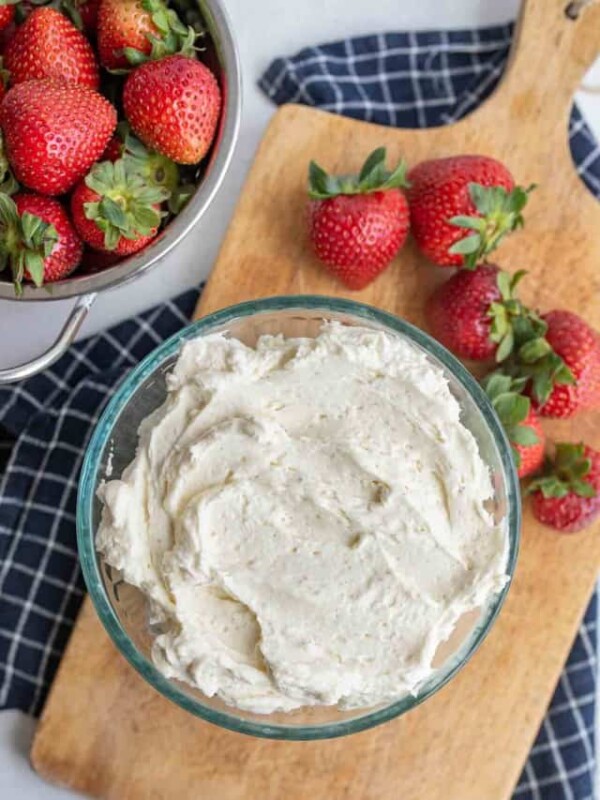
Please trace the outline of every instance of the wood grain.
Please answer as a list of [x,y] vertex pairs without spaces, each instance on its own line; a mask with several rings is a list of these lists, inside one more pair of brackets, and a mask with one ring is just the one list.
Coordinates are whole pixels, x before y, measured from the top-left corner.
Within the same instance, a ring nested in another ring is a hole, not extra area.
[[[497,624],[473,659],[446,688],[413,712],[384,726],[349,738],[315,743],[266,742],[224,731],[195,719],[165,701],[142,681],[112,647],[88,601],[84,607],[48,701],[32,750],[33,767],[48,779],[98,797],[137,800],[151,798],[219,800],[349,800],[505,800],[510,797],[555,686],[595,582],[600,562],[600,525],[577,536],[562,537],[538,526],[525,508],[521,553],[513,586]],[[590,8],[582,21],[570,22],[559,0],[528,0],[517,34],[517,45],[501,86],[479,110],[455,125],[426,131],[391,130],[293,106],[278,111],[264,138],[198,312],[204,314],[237,301],[277,294],[313,293],[353,297],[394,312],[421,326],[425,296],[449,273],[424,264],[410,243],[388,271],[362,293],[347,293],[318,267],[307,248],[303,219],[306,163],[314,156],[330,170],[350,171],[358,167],[368,150],[385,143],[392,159],[403,155],[413,164],[424,158],[464,152],[490,153],[509,164],[519,182],[540,184],[530,203],[527,229],[503,246],[501,262],[507,269],[527,268],[526,299],[544,309],[563,307],[577,311],[600,329],[600,207],[576,177],[567,145],[567,123],[573,91],[600,46],[600,7]],[[582,438],[600,447],[600,419],[589,415],[547,426],[555,436]]]

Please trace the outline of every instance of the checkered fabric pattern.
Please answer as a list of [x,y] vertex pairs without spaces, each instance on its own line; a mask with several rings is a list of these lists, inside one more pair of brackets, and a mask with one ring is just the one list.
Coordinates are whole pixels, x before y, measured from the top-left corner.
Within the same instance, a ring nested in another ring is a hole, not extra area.
[[[76,345],[51,369],[14,387],[0,388],[0,706],[38,714],[73,624],[83,593],[75,545],[75,511],[77,482],[83,454],[92,429],[104,405],[125,373],[153,348],[187,322],[198,293],[191,292]],[[489,94],[502,72],[511,36],[510,25],[481,31],[383,35],[307,49],[292,59],[277,59],[260,82],[275,102],[303,102],[385,124],[404,126],[436,125],[459,118]],[[596,599],[590,606],[545,721],[514,796],[520,800],[586,800],[593,797],[594,741],[593,735],[596,674]],[[570,132],[573,157],[586,184],[600,196],[600,152],[580,115],[573,113]]]
[[[504,71],[512,38],[513,26],[508,24],[478,30],[411,33],[384,33],[309,47],[291,57],[276,59],[261,78],[260,87],[276,103],[301,103],[370,122],[407,128],[423,128],[451,123],[468,114],[493,91]],[[589,800],[594,797],[595,759],[595,710],[597,667],[597,600],[594,596],[543,724],[514,794],[517,800]],[[600,198],[600,149],[578,109],[574,107],[570,118],[569,139],[573,160],[580,176],[591,192]]]
[[78,478],[85,449],[100,412],[125,374],[147,354],[188,322],[199,292],[194,290],[72,347],[66,355],[50,369],[14,387],[0,387],[0,466],[4,466],[0,482],[0,708],[18,708],[33,715],[39,712],[69,636],[85,590],[78,563],[75,533],[75,519]]

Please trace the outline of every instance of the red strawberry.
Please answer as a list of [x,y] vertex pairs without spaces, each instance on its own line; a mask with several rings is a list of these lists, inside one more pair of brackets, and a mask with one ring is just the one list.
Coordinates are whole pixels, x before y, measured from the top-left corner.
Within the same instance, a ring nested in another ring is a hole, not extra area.
[[495,371],[483,381],[484,388],[503,426],[511,446],[519,478],[523,478],[538,470],[543,463],[546,438],[537,415],[531,407],[531,400],[520,393],[525,385],[525,380],[514,380],[508,375]]
[[82,86],[61,84],[51,80],[34,80],[12,87],[0,106],[0,122],[5,135],[6,151],[17,180],[42,194],[57,195],[66,192],[87,173],[92,165],[101,155],[116,126],[116,111],[108,101],[96,92]]
[[85,247],[79,269],[80,274],[95,274],[113,266],[121,261],[121,258],[113,252],[99,251]]
[[386,148],[379,148],[370,154],[358,176],[332,177],[313,161],[309,168],[309,235],[317,257],[350,289],[362,289],[387,267],[406,240],[409,227],[408,203],[400,187],[405,186],[405,165],[402,161],[392,173],[385,170]]
[[15,2],[11,3],[3,3],[0,7],[0,31],[4,30],[13,22],[15,14]]
[[110,161],[114,163],[122,157],[124,153],[124,142],[118,134],[114,134],[111,138],[100,160],[103,161]]
[[141,249],[156,236],[161,219],[160,205],[168,196],[168,191],[159,188],[147,186],[136,172],[129,170],[125,161],[121,159],[114,163],[102,162],[95,166],[85,180],[76,187],[71,199],[71,212],[74,224],[82,238],[93,249],[111,252],[118,256],[129,255]]
[[100,0],[63,0],[64,11],[69,14],[74,23],[80,30],[84,30],[88,35],[93,36],[96,32]]
[[534,516],[544,524],[566,533],[577,532],[589,524],[600,515],[600,453],[581,443],[577,444],[557,444],[554,464],[549,465],[545,475],[531,483],[527,490],[532,494],[532,508]]
[[194,59],[179,55],[175,55],[143,64],[128,75],[123,94],[123,103],[125,114],[133,131],[149,149],[155,150],[177,163],[196,164],[207,154],[215,135],[221,108],[221,95],[216,78],[206,66]]
[[467,155],[421,162],[408,173],[409,186],[407,193],[410,206],[411,227],[416,243],[425,256],[440,266],[466,266],[473,268],[497,246],[505,234],[523,224],[521,213],[530,190],[515,186],[512,175],[500,162],[486,156]]
[[164,0],[101,0],[98,16],[98,48],[102,65],[108,69],[123,69],[151,60],[157,60],[176,53],[181,53],[193,57],[196,34],[192,28],[184,26],[174,10],[168,8]]
[[16,23],[13,21],[5,28],[0,30],[0,55],[4,55],[7,47],[14,35],[17,29]]
[[569,416],[579,409],[600,407],[600,341],[596,332],[582,319],[574,313],[562,310],[554,310],[542,316],[548,327],[545,338],[556,354],[562,358],[576,380],[575,384],[561,384],[555,385],[549,397],[540,409],[542,416],[563,417]]
[[59,201],[41,195],[21,193],[12,198],[0,193],[0,267],[11,267],[16,294],[21,293],[21,284],[24,279],[33,281],[37,286],[65,278],[78,266],[84,247]]
[[4,63],[10,74],[12,85],[36,79],[49,78],[82,85],[92,89],[97,89],[99,85],[99,70],[91,45],[82,33],[62,14],[50,7],[43,7],[35,10],[18,29],[6,48]]
[[504,361],[511,353],[516,342],[544,332],[545,326],[534,312],[526,308],[516,297],[516,287],[526,272],[520,270],[512,276],[491,264],[482,264],[474,270],[460,270],[434,291],[426,306],[426,313],[430,329],[434,337],[461,358],[473,360],[486,360],[495,356],[497,362]]
[[556,310],[543,315],[541,319],[547,327],[545,333],[524,343],[516,352],[514,374],[530,379],[530,392],[541,416],[567,418],[579,410],[600,407],[600,340],[597,333],[582,319],[574,313],[562,310]]

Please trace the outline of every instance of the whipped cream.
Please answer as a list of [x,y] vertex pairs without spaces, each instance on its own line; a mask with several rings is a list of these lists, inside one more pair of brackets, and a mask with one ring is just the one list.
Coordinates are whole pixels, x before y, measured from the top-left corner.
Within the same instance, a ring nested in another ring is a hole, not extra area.
[[507,537],[504,524],[496,525],[485,507],[492,494],[491,478],[472,435],[460,421],[460,409],[440,368],[409,342],[384,332],[327,322],[316,339],[261,336],[254,349],[218,333],[186,343],[168,379],[168,396],[163,405],[140,424],[137,454],[120,479],[107,482],[98,490],[104,506],[96,544],[108,563],[149,598],[152,620],[162,623],[154,642],[151,656],[161,672],[241,709],[264,714],[309,705],[372,706],[415,691],[433,672],[433,656],[464,613],[485,604],[506,583]]

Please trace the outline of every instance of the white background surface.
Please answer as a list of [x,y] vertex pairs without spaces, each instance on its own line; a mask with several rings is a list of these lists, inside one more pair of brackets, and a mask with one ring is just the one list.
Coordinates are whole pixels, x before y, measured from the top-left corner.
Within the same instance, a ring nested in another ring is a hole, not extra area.
[[[302,47],[347,36],[380,31],[473,26],[505,22],[516,17],[519,0],[349,0],[225,0],[231,16],[240,51],[244,83],[244,105],[241,135],[232,167],[215,202],[198,227],[179,248],[149,275],[126,287],[108,292],[98,299],[82,332],[83,336],[196,285],[209,274],[253,155],[273,108],[256,87],[257,79],[275,56],[291,54]],[[57,800],[75,797],[72,793],[59,790],[44,784],[30,769],[25,758],[35,723],[16,712],[2,712],[0,716],[0,797],[9,800]],[[60,325],[72,301],[38,304],[34,307],[0,300],[0,366],[7,366],[43,350]],[[580,105],[600,138],[600,97],[587,95],[580,98]],[[600,67],[587,80],[600,85]]]

